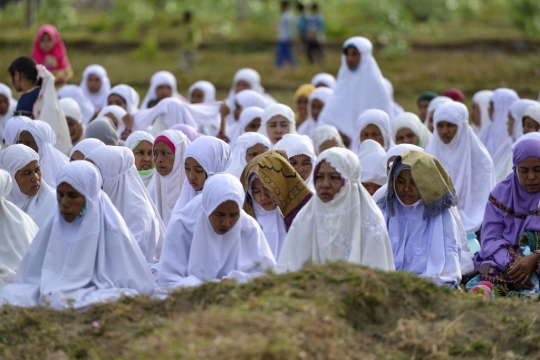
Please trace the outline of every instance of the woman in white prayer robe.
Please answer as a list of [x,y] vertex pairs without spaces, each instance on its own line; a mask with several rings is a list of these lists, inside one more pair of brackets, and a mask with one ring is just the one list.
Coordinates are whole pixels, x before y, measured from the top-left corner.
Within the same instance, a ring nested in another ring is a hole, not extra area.
[[12,305],[27,307],[43,305],[59,309],[67,309],[84,310],[93,304],[129,296],[153,293],[156,283],[135,240],[122,217],[101,188],[102,181],[99,172],[95,166],[85,161],[73,161],[60,170],[57,180],[58,186],[57,190],[58,206],[53,210],[53,214],[37,234],[20,264],[13,284],[6,285],[0,293],[0,301]]
[[392,138],[395,144],[409,143],[420,147],[424,149],[426,148],[432,136],[431,132],[424,126],[420,119],[416,114],[408,112],[403,112],[392,119],[391,125],[392,129]]
[[371,196],[387,182],[387,175],[385,158],[386,153],[380,144],[373,140],[368,139],[362,142],[358,155],[359,160],[362,168],[361,183]]
[[363,112],[359,117],[356,124],[356,135],[353,144],[353,151],[358,154],[362,141],[369,139],[377,141],[384,149],[386,151],[390,148],[395,145],[393,139],[389,115],[383,111],[376,109],[370,109]]
[[308,136],[295,134],[285,134],[282,139],[275,144],[272,149],[275,150],[283,150],[287,154],[289,162],[294,169],[295,169],[302,179],[309,187],[313,187],[312,174],[314,165],[316,161],[316,157],[313,142]]
[[261,275],[275,266],[276,262],[262,231],[257,221],[243,211],[245,193],[239,180],[230,174],[217,174],[207,180],[202,196],[195,198],[186,208],[174,212],[167,232],[157,278],[160,285],[166,287],[195,286],[207,281],[217,281],[231,279],[241,282],[246,282],[253,277]]
[[258,132],[268,137],[268,138],[273,145],[280,141],[285,134],[296,134],[296,122],[295,115],[292,109],[286,105],[282,104],[274,104],[267,107],[261,115],[261,125]]
[[479,136],[482,131],[491,123],[491,120],[489,112],[491,97],[493,95],[493,91],[489,90],[482,90],[477,92],[473,95],[471,107],[471,125],[476,135]]
[[0,152],[0,168],[6,170],[11,176],[13,185],[9,194],[6,198],[31,217],[38,227],[42,227],[55,208],[57,203],[55,190],[46,183],[42,176],[38,153],[30,148],[21,144],[17,144],[9,147]]
[[135,158],[135,164],[139,175],[150,195],[152,199],[155,199],[155,165],[153,155],[153,146],[155,139],[151,134],[143,131],[134,131],[126,140],[126,147],[133,151]]
[[83,140],[74,146],[71,150],[69,155],[70,157],[70,161],[84,160],[86,156],[93,150],[98,147],[103,146],[107,146],[101,140],[93,138],[89,138]]
[[230,164],[225,171],[225,172],[233,175],[239,179],[248,162],[255,157],[265,152],[269,151],[272,147],[267,137],[256,132],[247,132],[237,138],[237,140],[233,148],[232,148]]
[[312,137],[314,144],[315,153],[317,156],[325,150],[334,147],[338,147],[345,148],[342,138],[338,130],[334,126],[330,125],[323,125],[315,129]]
[[314,90],[310,95],[308,99],[308,117],[298,128],[298,133],[302,135],[306,135],[312,138],[314,131],[318,124],[318,120],[319,116],[328,100],[330,99],[333,94],[333,89],[326,87],[319,87]]

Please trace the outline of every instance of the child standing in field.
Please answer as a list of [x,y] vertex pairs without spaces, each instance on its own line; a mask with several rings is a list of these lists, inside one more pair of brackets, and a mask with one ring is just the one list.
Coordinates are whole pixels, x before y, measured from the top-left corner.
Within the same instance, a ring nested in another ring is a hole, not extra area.
[[324,61],[322,45],[325,39],[325,27],[324,20],[323,16],[319,12],[319,6],[314,2],[311,6],[311,14],[307,21],[307,53],[310,63],[319,62],[321,65]]
[[292,13],[289,10],[289,1],[281,1],[281,15],[278,23],[277,30],[278,40],[276,60],[276,66],[279,70],[287,61],[292,66],[296,66],[293,53],[293,37],[294,21]]
[[186,71],[194,69],[196,67],[197,57],[197,49],[201,42],[201,36],[199,31],[193,21],[192,14],[189,10],[184,13],[183,24],[181,31],[181,48],[178,66],[180,71]]
[[28,57],[19,57],[11,63],[8,69],[10,74],[13,87],[16,91],[22,93],[15,109],[15,116],[24,116],[34,119],[33,108],[35,103],[41,91],[40,82],[38,82],[38,73],[36,67],[36,62],[32,59]]

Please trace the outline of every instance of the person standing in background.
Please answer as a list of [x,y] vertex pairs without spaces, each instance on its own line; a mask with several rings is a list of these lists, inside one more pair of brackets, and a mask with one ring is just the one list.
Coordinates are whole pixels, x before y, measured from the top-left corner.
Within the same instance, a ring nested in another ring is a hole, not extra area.
[[281,1],[281,14],[277,28],[278,42],[276,58],[276,66],[279,70],[287,61],[293,68],[296,64],[293,53],[293,29],[294,27],[293,16],[289,9],[289,1]]
[[201,41],[201,35],[199,30],[193,22],[192,12],[186,11],[183,16],[183,20],[181,28],[181,48],[178,66],[180,71],[186,71],[194,69],[196,67],[197,59],[197,51]]
[[320,64],[324,64],[324,59],[322,45],[324,43],[326,30],[325,29],[324,18],[319,12],[319,8],[317,4],[313,3],[310,8],[311,14],[307,21],[307,52],[308,60],[312,63],[316,62]]
[[305,13],[305,6],[298,0],[296,4],[296,9],[298,13],[297,22],[296,20],[297,25],[297,29],[302,48],[302,52],[307,51],[307,33],[308,19]]

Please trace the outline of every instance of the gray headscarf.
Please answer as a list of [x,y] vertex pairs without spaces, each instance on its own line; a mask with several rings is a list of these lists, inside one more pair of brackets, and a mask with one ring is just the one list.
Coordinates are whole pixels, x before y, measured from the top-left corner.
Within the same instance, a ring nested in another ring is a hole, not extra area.
[[90,122],[86,128],[85,134],[85,138],[92,138],[99,139],[107,145],[111,145],[118,146],[123,144],[119,139],[114,125],[112,121],[108,117],[102,116]]

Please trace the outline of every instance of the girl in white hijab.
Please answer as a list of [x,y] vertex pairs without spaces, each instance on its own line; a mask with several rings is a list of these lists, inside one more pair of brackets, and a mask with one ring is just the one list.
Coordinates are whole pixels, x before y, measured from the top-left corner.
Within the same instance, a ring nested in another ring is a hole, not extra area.
[[362,169],[361,180],[362,185],[368,192],[371,196],[387,182],[387,175],[385,158],[386,153],[380,144],[373,140],[364,140],[361,145],[358,156]]
[[392,130],[388,114],[383,111],[376,109],[370,109],[363,112],[359,117],[356,123],[356,134],[353,143],[353,149],[358,154],[360,147],[362,141],[369,139],[377,141],[384,149],[385,151],[395,145],[392,139]]
[[314,130],[317,126],[317,122],[320,114],[323,109],[325,104],[331,97],[333,93],[333,89],[326,87],[319,87],[314,90],[309,97],[308,102],[308,117],[298,128],[298,133],[302,135],[306,135],[312,138]]
[[295,272],[307,264],[322,264],[327,262],[342,261],[363,265],[384,270],[395,270],[392,250],[382,213],[369,194],[360,183],[361,169],[357,156],[349,150],[340,148],[333,148],[325,151],[319,155],[315,169],[315,186],[317,192],[298,214],[288,233],[278,261],[278,269]]
[[214,85],[210,82],[202,80],[203,81],[198,81],[191,85],[188,91],[189,100],[191,104],[203,103],[216,102],[216,90]]
[[255,157],[271,149],[272,147],[267,137],[256,132],[247,132],[238,137],[232,151],[230,164],[226,170],[226,172],[233,175],[239,179],[248,162]]
[[228,174],[218,174],[208,180],[203,195],[195,199],[185,208],[175,212],[166,235],[162,259],[159,264],[158,277],[159,284],[166,287],[195,286],[207,281],[218,281],[226,279],[233,279],[239,282],[245,282],[256,276],[263,275],[265,271],[274,267],[276,263],[260,227],[254,219],[242,210],[245,194],[238,179]]
[[31,218],[15,205],[6,199],[11,190],[12,184],[12,180],[9,174],[5,171],[0,169],[0,239],[2,239],[0,250],[0,291],[6,284],[13,283],[18,266],[34,237],[38,231],[38,227]]
[[56,205],[56,194],[55,189],[51,188],[42,177],[38,154],[33,150],[26,146],[18,144],[19,145],[13,145],[0,152],[0,168],[6,170],[11,176],[13,185],[9,194],[6,198],[31,217],[38,227],[42,227]]
[[56,142],[56,137],[54,132],[50,126],[46,122],[39,120],[34,120],[23,126],[19,134],[17,142],[30,147],[39,154],[39,160],[42,170],[43,178],[47,184],[56,189],[56,178],[60,169],[69,162],[69,158],[53,146]]
[[372,44],[368,39],[360,37],[354,37],[347,40],[343,46],[343,54],[341,58],[341,65],[333,95],[329,100],[320,114],[319,121],[320,125],[333,125],[343,134],[347,136],[350,142],[354,142],[358,134],[355,130],[355,126],[360,115],[368,109],[378,109],[386,113],[390,118],[393,114],[391,100],[386,90],[382,74],[372,54]]
[[499,88],[494,91],[490,103],[490,110],[492,121],[480,134],[480,138],[491,156],[494,156],[499,148],[509,137],[507,129],[508,116],[511,105],[520,98],[513,89]]
[[16,143],[20,130],[29,122],[34,121],[26,116],[17,116],[10,119],[6,122],[4,130],[5,143],[8,147]]
[[107,75],[106,69],[100,65],[90,65],[84,70],[80,87],[85,95],[92,103],[98,111],[107,106],[107,99],[111,86],[110,81]]
[[433,137],[425,151],[438,159],[448,172],[454,185],[458,199],[458,208],[462,223],[467,233],[474,233],[478,231],[482,224],[486,202],[495,183],[493,163],[486,149],[474,133],[468,123],[469,115],[466,106],[458,102],[449,102],[441,105],[435,112],[434,119],[435,130]]
[[96,113],[96,109],[92,102],[85,96],[82,90],[79,86],[75,85],[67,85],[58,90],[58,95],[59,99],[70,98],[72,99],[79,105],[82,116],[81,118],[82,122],[86,125],[94,118]]
[[148,105],[151,101],[155,100],[159,101],[169,97],[177,98],[185,102],[185,99],[178,93],[177,86],[177,82],[175,76],[171,72],[167,71],[159,71],[153,75],[150,82],[150,86],[140,108],[142,110],[147,109]]
[[232,109],[231,107],[231,113],[228,118],[227,129],[227,134],[231,142],[235,141],[237,137],[243,133],[244,129],[239,121],[242,110],[251,107],[258,107],[264,109],[271,104],[269,100],[261,94],[253,90],[244,90],[234,95],[234,104]]
[[296,125],[295,114],[291,108],[282,104],[274,104],[267,107],[261,115],[261,125],[258,132],[268,137],[271,143],[275,144],[286,134],[296,134]]
[[157,174],[155,176],[155,203],[164,224],[167,228],[174,208],[182,192],[184,183],[186,176],[184,164],[184,157],[187,149],[191,142],[182,132],[175,130],[165,130],[156,137],[153,148],[155,166]]
[[229,144],[233,149],[237,140],[237,139],[245,133],[250,132],[258,132],[261,124],[261,118],[264,108],[253,106],[251,107],[243,108],[241,112],[237,123],[234,128],[230,133],[230,142]]
[[95,303],[141,294],[152,294],[156,284],[140,250],[122,217],[101,188],[102,180],[96,167],[85,161],[75,161],[65,166],[58,175],[58,205],[47,222],[40,230],[18,268],[14,283],[6,286],[0,293],[0,298],[6,303],[19,306],[47,305],[57,309],[68,309],[83,310]]
[[79,142],[84,139],[84,133],[85,127],[82,120],[82,113],[80,107],[76,101],[71,98],[64,98],[59,100],[59,104],[61,107],[65,116],[67,122],[72,144],[74,146]]
[[194,198],[202,192],[205,185],[206,180],[214,175],[225,171],[229,164],[230,158],[230,146],[223,141],[217,138],[209,136],[202,136],[194,140],[184,154],[185,178],[182,189],[182,193],[175,207],[181,210]]
[[139,176],[150,195],[152,199],[155,199],[155,167],[153,155],[153,145],[155,141],[154,137],[148,133],[143,131],[135,131],[127,138],[125,146],[131,150],[135,157],[135,163]]
[[325,125],[318,127],[314,130],[312,138],[314,143],[315,152],[317,156],[322,152],[327,149],[334,147],[338,147],[345,148],[340,134],[337,129],[333,126],[329,125]]
[[130,86],[125,84],[121,84],[113,87],[109,92],[107,96],[107,105],[117,105],[125,109],[129,114],[134,115],[139,111],[138,105],[139,107],[140,98],[139,94]]
[[334,76],[330,74],[326,73],[319,73],[314,76],[311,80],[311,85],[315,86],[317,88],[322,87],[326,87],[332,89],[334,88],[336,84],[336,80]]
[[430,141],[432,134],[423,124],[420,119],[415,113],[405,112],[398,115],[392,119],[392,139],[396,144],[409,143],[425,149]]
[[273,146],[272,150],[283,150],[287,154],[289,162],[308,186],[312,186],[312,172],[316,159],[315,151],[313,146],[313,142],[307,135],[289,134],[285,134],[282,139]]
[[[441,164],[434,157],[422,152],[408,151],[395,159],[389,177],[389,184],[386,198],[378,203],[383,212],[391,241],[396,270],[408,271],[421,277],[429,279],[438,285],[448,287],[458,291],[462,273],[460,258],[462,254],[461,244],[468,241],[456,210],[457,198],[450,177]],[[469,254],[469,271],[473,271],[472,256]],[[468,248],[463,250],[468,252]]]
[[124,147],[110,147],[106,146],[96,148],[87,155],[86,159],[94,163],[100,171],[103,181],[103,189],[122,216],[138,244],[148,264],[154,263],[157,243],[162,244],[165,233],[165,227],[158,213],[148,192],[143,185],[136,170],[134,157],[132,151]]
[[101,140],[92,138],[88,138],[83,140],[73,147],[69,154],[70,158],[70,161],[84,160],[89,153],[96,148],[102,146],[107,146]]
[[12,118],[15,111],[17,105],[17,101],[12,97],[12,93],[11,88],[4,84],[0,83],[0,148],[6,143],[4,131],[7,121]]
[[476,135],[479,136],[482,130],[491,123],[491,119],[489,113],[489,109],[491,98],[493,91],[489,90],[482,90],[475,93],[472,99],[471,118],[472,122],[471,125]]
[[454,101],[450,98],[445,96],[438,96],[434,98],[429,102],[429,103],[424,124],[428,130],[432,133],[434,132],[433,117],[435,110],[441,105],[447,102],[449,102]]

